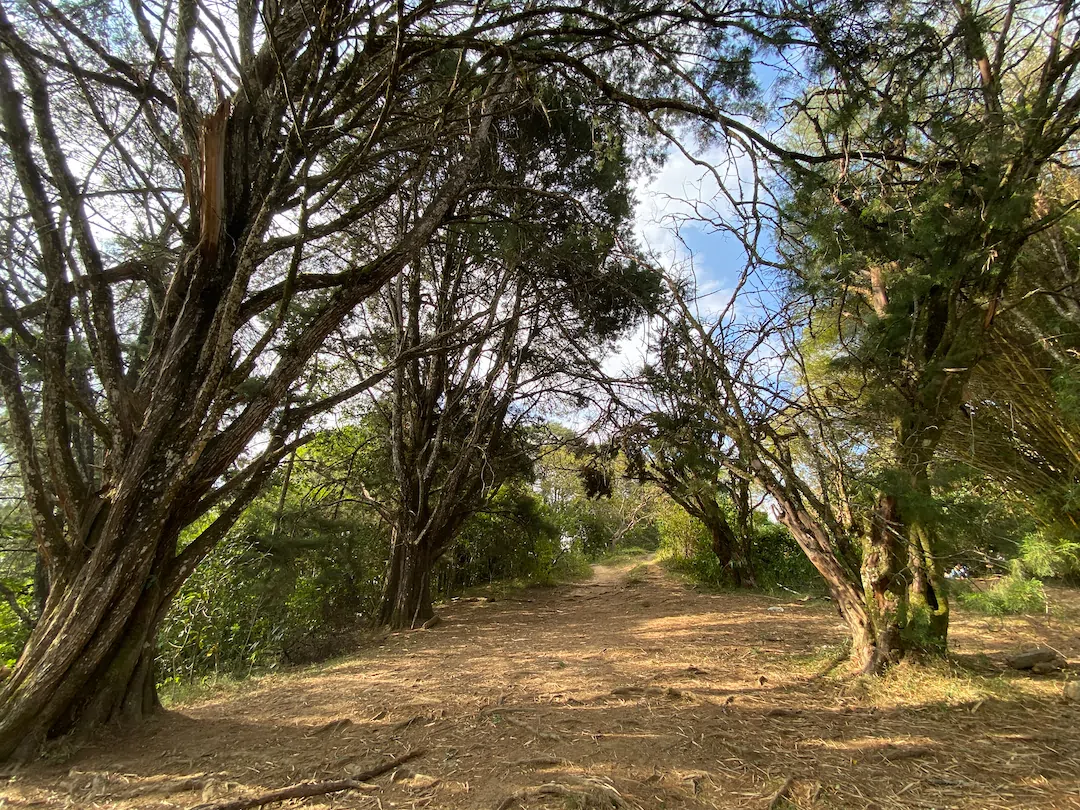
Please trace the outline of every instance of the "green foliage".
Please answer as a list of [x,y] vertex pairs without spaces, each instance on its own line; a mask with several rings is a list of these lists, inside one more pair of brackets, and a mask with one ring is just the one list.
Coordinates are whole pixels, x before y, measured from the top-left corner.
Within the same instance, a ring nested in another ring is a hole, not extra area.
[[1042,582],[1038,579],[1026,577],[1017,572],[1000,579],[988,589],[983,590],[969,586],[958,593],[958,600],[963,607],[969,610],[991,616],[1020,615],[1039,613],[1046,611],[1046,597]]
[[[250,508],[231,534],[184,585],[159,633],[159,664],[162,681],[174,690],[208,677],[244,677],[255,671],[317,661],[347,651],[369,624],[378,608],[389,545],[387,528],[378,522],[374,512],[354,503],[344,505],[327,478],[343,458],[352,458],[354,465],[373,463],[377,454],[367,445],[357,455],[352,444],[328,437],[308,447],[295,469],[284,505],[280,505],[282,483]],[[435,598],[447,597],[473,587],[504,581],[542,584],[586,577],[591,570],[580,549],[562,547],[558,525],[543,502],[519,479],[503,486],[486,509],[467,520],[454,547],[437,565],[431,584]]]
[[437,565],[432,584],[435,596],[449,596],[475,586],[506,579],[514,579],[529,582],[548,582],[554,575],[553,570],[563,555],[559,528],[540,500],[529,491],[519,479],[501,487],[489,505],[466,523],[452,549]]
[[1042,578],[1061,577],[1074,577],[1080,574],[1080,544],[1074,535],[1064,535],[1044,530],[1029,533],[1022,537],[1017,548],[1017,561],[1024,572],[1033,576]]
[[564,540],[570,542],[589,559],[598,560],[622,548],[639,548],[651,551],[658,548],[660,539],[650,506],[657,493],[626,477],[626,460],[621,456],[600,460],[597,449],[568,442],[566,446],[546,451],[539,465],[539,492]]
[[752,564],[759,587],[769,590],[783,588],[818,591],[824,587],[820,576],[786,528],[780,524],[770,521],[763,513],[755,513],[753,527]]
[[728,583],[727,572],[723,570],[711,548],[709,534],[703,523],[672,502],[668,501],[658,511],[657,523],[660,537],[659,558],[667,568],[683,575],[695,582],[710,587],[720,587]]
[[[13,666],[30,634],[30,629],[18,616],[5,599],[0,599],[0,665]],[[33,585],[31,577],[12,575],[0,578],[0,584],[13,594],[22,610],[32,614],[32,603]]]
[[[672,502],[667,501],[657,509],[657,524],[661,540],[659,554],[666,567],[683,575],[695,582],[710,588],[724,588],[730,586],[731,574],[719,561],[713,551],[708,530],[703,523]],[[751,567],[759,587],[769,590],[784,588],[818,590],[821,586],[820,577],[789,533],[782,525],[774,523],[761,513],[754,513]]]
[[159,664],[162,681],[174,684],[210,674],[246,675],[255,670],[313,661],[340,652],[348,644],[349,636],[373,610],[378,594],[387,541],[378,528],[360,513],[334,519],[298,512],[285,513],[275,533],[276,516],[264,500],[252,507],[232,535],[218,547],[182,588],[159,633]]

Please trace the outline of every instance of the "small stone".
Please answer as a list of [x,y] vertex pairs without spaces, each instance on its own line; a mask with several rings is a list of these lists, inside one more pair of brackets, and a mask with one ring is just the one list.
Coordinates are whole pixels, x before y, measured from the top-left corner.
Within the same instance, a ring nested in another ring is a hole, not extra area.
[[767,612],[782,613],[786,610],[781,606],[774,606],[767,608]]
[[426,790],[438,785],[441,779],[422,773],[414,773],[409,778],[402,780],[402,784],[406,787],[412,790]]
[[1080,702],[1080,681],[1069,681],[1064,685],[1063,694],[1066,699],[1075,702]]
[[1039,662],[1031,667],[1031,672],[1041,675],[1046,675],[1058,672],[1062,669],[1062,665],[1059,660],[1056,659],[1048,662]]

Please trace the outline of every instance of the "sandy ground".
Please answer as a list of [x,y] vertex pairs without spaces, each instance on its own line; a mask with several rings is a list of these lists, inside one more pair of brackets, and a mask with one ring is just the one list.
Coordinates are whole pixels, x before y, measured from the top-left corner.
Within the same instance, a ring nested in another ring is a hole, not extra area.
[[1061,699],[1062,680],[1005,674],[1003,654],[1040,640],[1080,664],[1080,613],[1004,621],[958,616],[952,633],[960,666],[931,671],[903,665],[882,682],[833,674],[817,678],[845,633],[828,603],[754,595],[700,593],[666,576],[658,566],[630,563],[598,570],[588,583],[527,591],[495,602],[459,600],[441,609],[442,622],[432,630],[396,634],[344,661],[309,670],[266,677],[174,709],[136,729],[74,752],[60,747],[0,786],[0,808],[181,808],[253,795],[306,780],[340,779],[415,749],[425,753],[365,789],[284,804],[293,808],[781,808],[1080,808],[1080,706]]

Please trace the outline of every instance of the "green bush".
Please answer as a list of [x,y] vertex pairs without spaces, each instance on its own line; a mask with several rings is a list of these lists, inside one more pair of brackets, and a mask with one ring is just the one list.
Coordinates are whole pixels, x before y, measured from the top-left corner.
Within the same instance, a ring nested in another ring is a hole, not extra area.
[[503,580],[518,580],[526,582],[546,582],[554,577],[553,567],[565,556],[561,545],[559,527],[551,518],[542,501],[517,480],[501,488],[487,508],[466,521],[453,547],[437,564],[432,583],[433,595],[437,598],[452,596],[466,589]]
[[233,533],[198,568],[179,593],[159,632],[159,679],[173,685],[196,680],[207,675],[242,675],[287,664],[310,663],[344,651],[350,632],[365,623],[377,604],[387,546],[384,534],[362,513],[342,513],[336,520],[299,510],[284,513],[279,522],[266,500],[253,506]]
[[981,590],[966,583],[961,588],[957,595],[960,604],[971,611],[991,616],[1020,615],[1044,612],[1046,608],[1046,598],[1043,584],[1039,579],[1029,578],[1014,573],[999,580],[989,589]]
[[[13,666],[29,636],[30,630],[5,600],[0,599],[0,665]],[[13,593],[20,607],[28,613],[32,612],[32,578],[11,576],[3,579],[2,584]]]
[[783,588],[819,591],[824,589],[823,580],[786,528],[780,524],[772,522],[763,514],[755,512],[752,566],[759,587],[768,590]]
[[1072,535],[1056,534],[1044,530],[1027,534],[1020,540],[1017,550],[1017,559],[1025,572],[1037,577],[1046,578],[1075,576],[1080,573],[1080,544]]
[[[671,502],[659,511],[657,522],[661,539],[659,556],[666,567],[706,587],[717,588],[729,587],[731,581],[731,572],[721,565],[712,549],[709,533],[702,523]],[[763,514],[755,513],[753,526],[754,536],[751,546],[751,568],[759,587],[768,590],[781,588],[798,589],[820,589],[822,584],[818,574],[785,527],[771,521]]]

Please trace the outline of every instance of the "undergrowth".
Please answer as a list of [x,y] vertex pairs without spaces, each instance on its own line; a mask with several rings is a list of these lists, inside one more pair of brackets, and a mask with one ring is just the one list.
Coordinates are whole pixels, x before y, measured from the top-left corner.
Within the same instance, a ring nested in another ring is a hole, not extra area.
[[957,596],[960,605],[970,611],[990,616],[1024,615],[1045,612],[1047,608],[1047,600],[1042,581],[1035,578],[1028,578],[1014,572],[999,580],[988,588],[981,588],[975,583],[966,583],[960,586]]

